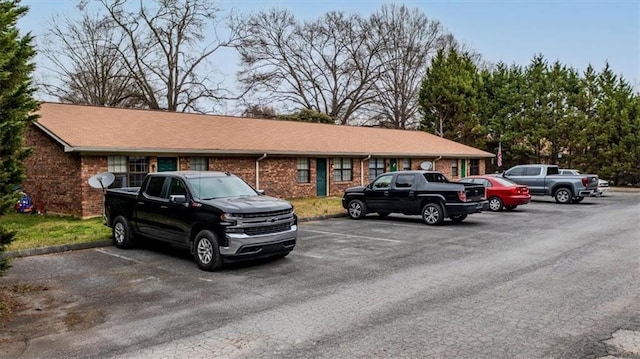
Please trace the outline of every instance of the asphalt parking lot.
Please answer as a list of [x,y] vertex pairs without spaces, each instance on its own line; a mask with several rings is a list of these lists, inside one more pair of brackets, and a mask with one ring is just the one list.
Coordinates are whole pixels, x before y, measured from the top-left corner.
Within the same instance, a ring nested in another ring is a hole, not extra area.
[[[634,357],[640,328],[640,193],[612,193],[604,198],[590,198],[578,205],[559,205],[550,200],[535,201],[512,212],[474,214],[458,225],[448,221],[437,227],[423,225],[419,217],[393,215],[384,220],[373,215],[358,221],[342,218],[301,223],[298,247],[285,259],[233,265],[214,273],[200,271],[188,254],[165,246],[149,245],[127,251],[110,246],[14,259],[9,275],[0,279],[0,286],[20,284],[43,291],[25,291],[25,306],[16,320],[0,330],[0,358],[455,358],[565,358]],[[38,331],[27,324],[39,323]]]

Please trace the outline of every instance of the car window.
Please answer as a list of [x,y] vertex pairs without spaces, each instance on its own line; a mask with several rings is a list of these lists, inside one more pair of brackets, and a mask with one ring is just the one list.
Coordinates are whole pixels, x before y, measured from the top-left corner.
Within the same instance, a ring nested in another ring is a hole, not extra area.
[[372,188],[375,189],[389,189],[392,178],[392,174],[388,175],[381,176],[375,180],[372,184]]
[[524,167],[525,171],[524,171],[523,175],[528,176],[536,176],[540,175],[541,171],[541,167]]
[[503,185],[503,186],[512,187],[510,186],[515,186],[518,185],[514,182],[505,178],[503,178],[497,177],[493,180]]
[[524,173],[525,168],[523,167],[517,167],[510,170],[505,173],[508,176],[522,176]]
[[401,174],[397,176],[396,181],[396,187],[399,188],[410,188],[413,186],[415,179],[415,175],[411,174]]
[[180,180],[176,178],[172,178],[169,191],[169,195],[186,195],[187,193],[184,183]]
[[547,170],[547,175],[557,175],[559,172],[557,167],[548,167]]
[[485,187],[491,187],[493,186],[489,180],[485,179],[480,179],[480,183]]
[[156,197],[162,197],[162,191],[165,180],[165,177],[151,177],[149,180],[147,187],[145,190],[145,194],[149,196]]
[[429,182],[436,182],[445,183],[449,182],[444,175],[443,175],[439,173],[424,173],[424,175],[425,179]]

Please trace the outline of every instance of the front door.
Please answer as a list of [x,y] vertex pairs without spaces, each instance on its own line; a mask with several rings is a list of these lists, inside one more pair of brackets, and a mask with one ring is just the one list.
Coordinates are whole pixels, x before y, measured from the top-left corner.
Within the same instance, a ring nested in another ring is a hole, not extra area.
[[325,158],[316,158],[316,179],[317,197],[323,197],[327,195],[327,162]]
[[176,171],[177,169],[177,158],[173,157],[158,157],[158,172],[172,171]]
[[466,159],[462,159],[461,162],[461,170],[460,177],[462,178],[466,177]]
[[397,160],[395,159],[390,159],[390,172],[393,172],[397,171]]

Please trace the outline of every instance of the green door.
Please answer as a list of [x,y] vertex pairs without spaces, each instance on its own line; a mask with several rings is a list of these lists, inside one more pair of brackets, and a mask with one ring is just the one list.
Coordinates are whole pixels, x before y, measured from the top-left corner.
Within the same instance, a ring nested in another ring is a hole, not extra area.
[[173,157],[158,157],[158,172],[171,171],[176,171],[177,169],[177,158]]
[[316,158],[316,177],[317,197],[323,197],[327,195],[327,163],[325,158]]
[[397,160],[395,159],[390,159],[390,172],[393,172],[397,171]]
[[466,177],[466,161],[467,160],[463,159],[461,161],[461,170],[460,177],[462,178]]

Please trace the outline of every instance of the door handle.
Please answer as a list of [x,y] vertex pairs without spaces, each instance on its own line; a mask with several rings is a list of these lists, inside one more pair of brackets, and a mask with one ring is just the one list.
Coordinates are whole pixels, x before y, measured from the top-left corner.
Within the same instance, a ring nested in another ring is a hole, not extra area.
[[168,209],[168,206],[162,205],[159,207],[162,209]]
[[385,196],[389,196],[389,192],[387,191],[385,191],[384,194]]
[[139,205],[143,205],[146,204],[142,201],[138,201],[137,204]]

